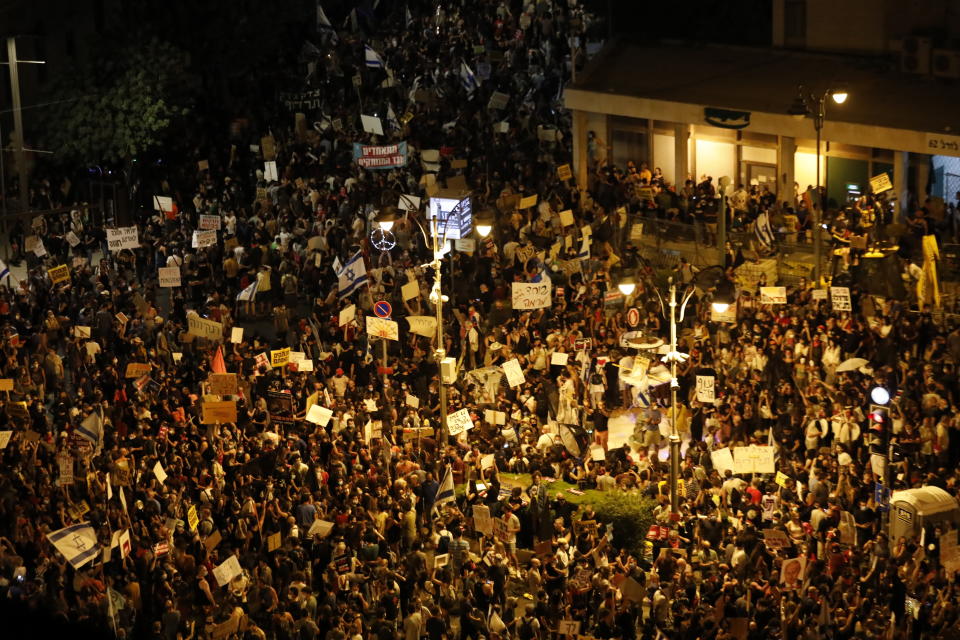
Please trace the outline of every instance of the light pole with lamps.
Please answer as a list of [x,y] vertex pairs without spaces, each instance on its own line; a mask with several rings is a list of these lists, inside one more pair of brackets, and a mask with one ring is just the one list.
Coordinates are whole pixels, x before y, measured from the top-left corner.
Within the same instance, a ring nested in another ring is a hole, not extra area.
[[[448,220],[459,220],[462,206],[468,200],[462,199],[443,221],[436,216],[428,216],[430,233],[416,217],[407,215],[407,218],[413,221],[419,229],[425,241],[432,251],[432,261],[421,266],[434,268],[434,282],[428,298],[435,308],[436,330],[436,346],[434,354],[438,369],[440,409],[438,433],[447,433],[446,419],[448,408],[446,384],[444,380],[443,368],[446,357],[443,324],[443,302],[448,299],[442,292],[441,285],[442,277],[441,270],[443,253],[440,248],[446,243],[446,225]],[[383,230],[388,231],[399,217],[394,207],[385,207],[375,216],[375,221]],[[489,233],[492,227],[492,222],[488,225],[478,223],[477,230],[482,238]]]
[[822,222],[821,173],[820,169],[821,157],[821,138],[826,112],[826,97],[831,97],[836,104],[843,104],[849,95],[845,89],[827,89],[822,94],[809,92],[801,85],[798,89],[798,94],[788,111],[789,114],[799,118],[812,117],[816,135],[816,200],[813,213],[814,267],[814,278],[815,286],[820,287],[822,244]]
[[[650,287],[656,292],[662,313],[670,325],[670,340],[668,353],[663,356],[662,361],[670,366],[670,412],[671,432],[669,436],[670,458],[670,492],[671,518],[677,518],[679,513],[679,496],[678,492],[681,445],[681,438],[677,431],[678,410],[677,395],[679,384],[677,377],[677,365],[686,362],[690,355],[678,351],[678,327],[684,320],[686,306],[697,288],[714,289],[713,308],[720,313],[726,312],[730,305],[735,301],[736,293],[734,284],[728,279],[722,266],[716,265],[705,268],[697,273],[684,291],[678,303],[678,287],[673,277],[669,278],[669,300],[665,300],[656,287]],[[635,285],[629,278],[617,286],[626,296],[633,292]]]

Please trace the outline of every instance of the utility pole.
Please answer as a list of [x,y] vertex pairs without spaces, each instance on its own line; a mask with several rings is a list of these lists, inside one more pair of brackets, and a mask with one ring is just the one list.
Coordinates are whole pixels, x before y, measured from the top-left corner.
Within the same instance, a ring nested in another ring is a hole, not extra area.
[[[26,162],[26,154],[27,150],[24,145],[24,135],[19,78],[19,64],[44,64],[46,61],[26,60],[19,60],[17,56],[16,36],[7,37],[7,65],[9,70],[12,100],[12,108],[14,119],[14,151],[16,155],[16,159],[19,183],[20,206],[23,213],[29,209],[29,177]],[[2,140],[0,140],[0,147],[2,147]]]

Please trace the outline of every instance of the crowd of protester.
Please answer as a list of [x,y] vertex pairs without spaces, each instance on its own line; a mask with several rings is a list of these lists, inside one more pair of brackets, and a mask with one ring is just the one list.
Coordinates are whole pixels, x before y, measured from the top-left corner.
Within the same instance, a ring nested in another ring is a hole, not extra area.
[[[559,99],[572,65],[581,63],[595,19],[576,2],[465,2],[336,16],[323,17],[309,68],[323,104],[309,106],[306,131],[287,112],[268,128],[242,127],[232,148],[203,150],[158,192],[176,205],[137,211],[138,249],[117,249],[81,207],[17,230],[10,239],[16,261],[26,260],[28,277],[4,276],[0,299],[3,340],[1,433],[12,432],[0,454],[0,582],[6,605],[104,637],[337,639],[554,638],[566,620],[580,622],[579,634],[599,638],[817,638],[954,637],[960,616],[954,579],[940,561],[940,530],[889,541],[872,463],[868,391],[879,384],[889,390],[893,489],[932,485],[958,493],[960,328],[895,300],[880,300],[851,288],[851,311],[836,311],[806,283],[789,289],[786,305],[761,305],[755,285],[742,286],[732,322],[713,318],[710,290],[697,289],[681,329],[677,431],[684,437],[680,513],[671,515],[665,433],[669,433],[665,368],[652,357],[625,381],[626,359],[640,357],[622,335],[630,329],[667,339],[652,272],[628,238],[625,216],[643,207],[625,192],[596,184],[582,192],[563,174],[571,156],[570,126]],[[402,205],[391,232],[371,240],[378,212],[434,193],[435,185],[471,193],[474,210],[496,213],[493,234],[443,255],[443,351],[458,362],[458,380],[445,388],[449,414],[467,408],[474,427],[451,437],[443,428],[436,338],[411,332],[406,317],[434,315],[432,254],[421,207]],[[588,502],[579,508],[551,479],[589,490],[625,492],[654,503],[650,542],[639,549],[582,522],[595,519]],[[747,444],[773,445],[779,474],[736,474],[715,468],[711,451]],[[83,522],[94,527],[101,550],[77,568],[47,535]],[[353,161],[353,143],[386,145],[408,143],[406,164],[390,170],[363,170]],[[399,337],[386,345],[366,332],[376,300],[391,302]],[[547,283],[549,307],[514,311],[511,284]],[[339,267],[360,254],[367,277],[346,297]],[[204,420],[204,404],[235,402],[236,422]],[[220,220],[215,243],[198,249],[193,240],[212,215]],[[697,402],[695,376],[715,377],[716,402]],[[213,394],[211,373],[236,373],[236,392]],[[360,113],[380,116],[385,135],[363,133]],[[517,359],[524,381],[510,387],[501,365]],[[159,268],[178,268],[181,286],[160,286]],[[637,276],[637,288],[625,298],[615,286],[625,273]],[[197,318],[219,323],[220,336],[189,329]],[[220,585],[220,569],[233,557],[240,571]],[[862,356],[869,365],[838,373],[842,361]],[[296,352],[295,362],[272,367],[275,352]],[[681,283],[695,283],[695,267],[677,266]],[[770,545],[764,530],[785,532],[788,544]],[[263,162],[274,151],[278,176],[267,179]],[[493,535],[480,532],[485,507],[496,524]],[[509,96],[505,109],[488,104],[495,91]],[[643,310],[636,328],[626,322],[631,307]],[[519,199],[537,194],[537,205],[518,210]],[[458,487],[452,500],[443,481],[448,473]],[[381,63],[369,67],[364,44]]]

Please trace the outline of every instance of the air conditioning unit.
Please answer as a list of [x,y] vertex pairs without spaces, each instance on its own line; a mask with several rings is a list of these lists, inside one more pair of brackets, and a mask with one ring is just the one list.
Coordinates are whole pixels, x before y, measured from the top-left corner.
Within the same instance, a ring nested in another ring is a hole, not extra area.
[[901,70],[906,73],[920,74],[925,75],[930,73],[930,68],[932,45],[932,38],[911,36],[903,38],[901,52]]
[[931,62],[931,71],[934,76],[948,78],[960,78],[960,51],[944,49],[934,49],[932,53]]

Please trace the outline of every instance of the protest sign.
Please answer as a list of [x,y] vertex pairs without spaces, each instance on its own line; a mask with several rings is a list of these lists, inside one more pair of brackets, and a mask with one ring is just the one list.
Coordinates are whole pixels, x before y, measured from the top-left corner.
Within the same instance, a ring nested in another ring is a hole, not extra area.
[[493,536],[493,524],[489,507],[485,505],[473,505],[473,519],[474,529],[484,535]]
[[405,405],[414,408],[419,408],[420,402],[419,397],[409,394],[405,394]]
[[559,180],[563,181],[571,179],[572,175],[571,168],[569,164],[564,164],[557,167],[557,176]]
[[827,300],[827,289],[813,289],[811,292],[812,300]]
[[290,348],[286,347],[278,350],[272,350],[270,353],[270,360],[272,369],[284,366],[290,361]]
[[195,505],[191,505],[188,509],[187,513],[187,517],[188,525],[191,531],[196,531],[199,523],[199,519]]
[[318,536],[324,538],[330,535],[335,525],[334,522],[327,521],[320,519],[318,519],[313,522],[308,531],[307,535],[310,537]]
[[74,248],[80,244],[80,240],[73,231],[70,231],[64,236],[71,248]]
[[523,197],[520,200],[518,204],[518,209],[523,210],[529,208],[536,207],[538,200],[538,195],[534,193],[534,195]]
[[571,209],[560,211],[559,216],[562,227],[571,226],[575,224],[574,216]]
[[512,283],[512,308],[515,310],[530,310],[550,307],[552,303],[551,288],[551,283],[549,282],[531,283],[522,283],[516,282]]
[[160,461],[157,461],[153,468],[153,472],[155,476],[162,485],[166,481],[167,475]]
[[213,215],[201,214],[199,217],[199,221],[198,228],[201,230],[221,230],[222,218],[218,215]]
[[0,391],[13,391],[13,378],[4,378],[0,380]]
[[153,205],[155,210],[166,213],[170,213],[174,211],[174,204],[171,197],[155,195],[153,198]]
[[244,327],[232,327],[231,332],[231,343],[236,343],[238,344],[243,342]]
[[223,325],[219,322],[204,319],[194,313],[187,315],[188,325],[188,334],[214,341],[218,341],[222,340],[223,332]]
[[381,119],[379,117],[367,115],[361,115],[361,123],[364,132],[379,135],[383,135],[383,131]]
[[316,404],[315,404],[310,407],[305,418],[308,422],[324,427],[327,425],[333,414],[332,410],[329,409]]
[[201,420],[202,424],[229,423],[237,422],[237,414],[236,403],[233,401],[204,401],[201,406],[202,412]]
[[869,179],[871,190],[874,194],[879,194],[894,188],[887,172],[884,172]]
[[417,280],[411,280],[402,286],[401,291],[403,302],[418,297],[420,293],[419,284]]
[[338,326],[342,327],[343,326],[351,322],[355,318],[356,314],[356,306],[352,304],[347,307],[343,309],[339,312],[338,319]]
[[507,379],[508,384],[512,388],[520,385],[525,382],[525,377],[517,359],[515,358],[505,362],[501,365]]
[[830,287],[832,307],[834,311],[849,311],[852,309],[851,304],[850,292],[848,287]]
[[229,583],[235,577],[242,574],[242,569],[236,556],[230,554],[229,558],[213,569],[213,574],[217,582],[218,586],[222,587]]
[[140,363],[132,362],[127,364],[124,378],[139,378],[150,373],[151,369],[151,365],[148,363]]
[[707,403],[715,403],[715,377],[707,375],[696,375],[696,398],[698,402]]
[[268,552],[271,552],[279,548],[281,544],[281,532],[276,533],[268,537]]
[[471,429],[474,426],[468,410],[464,408],[447,415],[447,425],[450,436],[456,436],[464,431]]
[[357,165],[372,170],[383,170],[399,168],[405,166],[407,161],[407,142],[401,142],[396,144],[376,146],[362,145],[354,142],[353,149],[353,158]]
[[564,366],[568,363],[569,354],[564,352],[555,352],[551,354],[551,365]]
[[366,316],[366,329],[369,336],[398,341],[399,339],[398,323],[389,319],[379,318],[372,316]]
[[398,202],[397,209],[401,211],[415,211],[419,210],[421,200],[420,197],[406,194],[400,194]]
[[69,269],[66,265],[62,264],[47,270],[47,272],[52,284],[57,284],[61,282],[70,282],[70,273]]
[[787,300],[786,287],[760,287],[760,300],[761,304],[786,304]]
[[204,231],[194,230],[192,236],[192,248],[202,248],[216,244],[217,240],[217,231],[212,230]]
[[734,471],[734,461],[732,453],[729,448],[716,449],[718,450],[711,451],[711,459],[713,466],[719,473],[722,478],[726,470]]
[[170,267],[160,267],[158,270],[159,287],[181,287],[181,271],[179,266],[172,266]]
[[12,436],[13,432],[14,431],[9,430],[5,431],[0,431],[0,449],[6,448]]
[[751,445],[744,447],[735,447],[733,451],[734,465],[733,473],[768,473],[772,474],[776,472],[774,457],[774,447],[766,445]]
[[125,249],[135,249],[139,247],[138,228],[135,226],[111,229],[107,229],[107,239],[108,249],[113,252]]
[[434,337],[436,333],[437,322],[435,317],[431,316],[406,316],[410,326],[410,331],[415,334],[427,337]]
[[490,97],[488,103],[488,109],[503,110],[507,105],[510,98],[509,94],[495,91]]
[[237,383],[237,374],[233,373],[210,373],[207,379],[209,387],[209,392],[214,395],[236,395],[238,386]]

